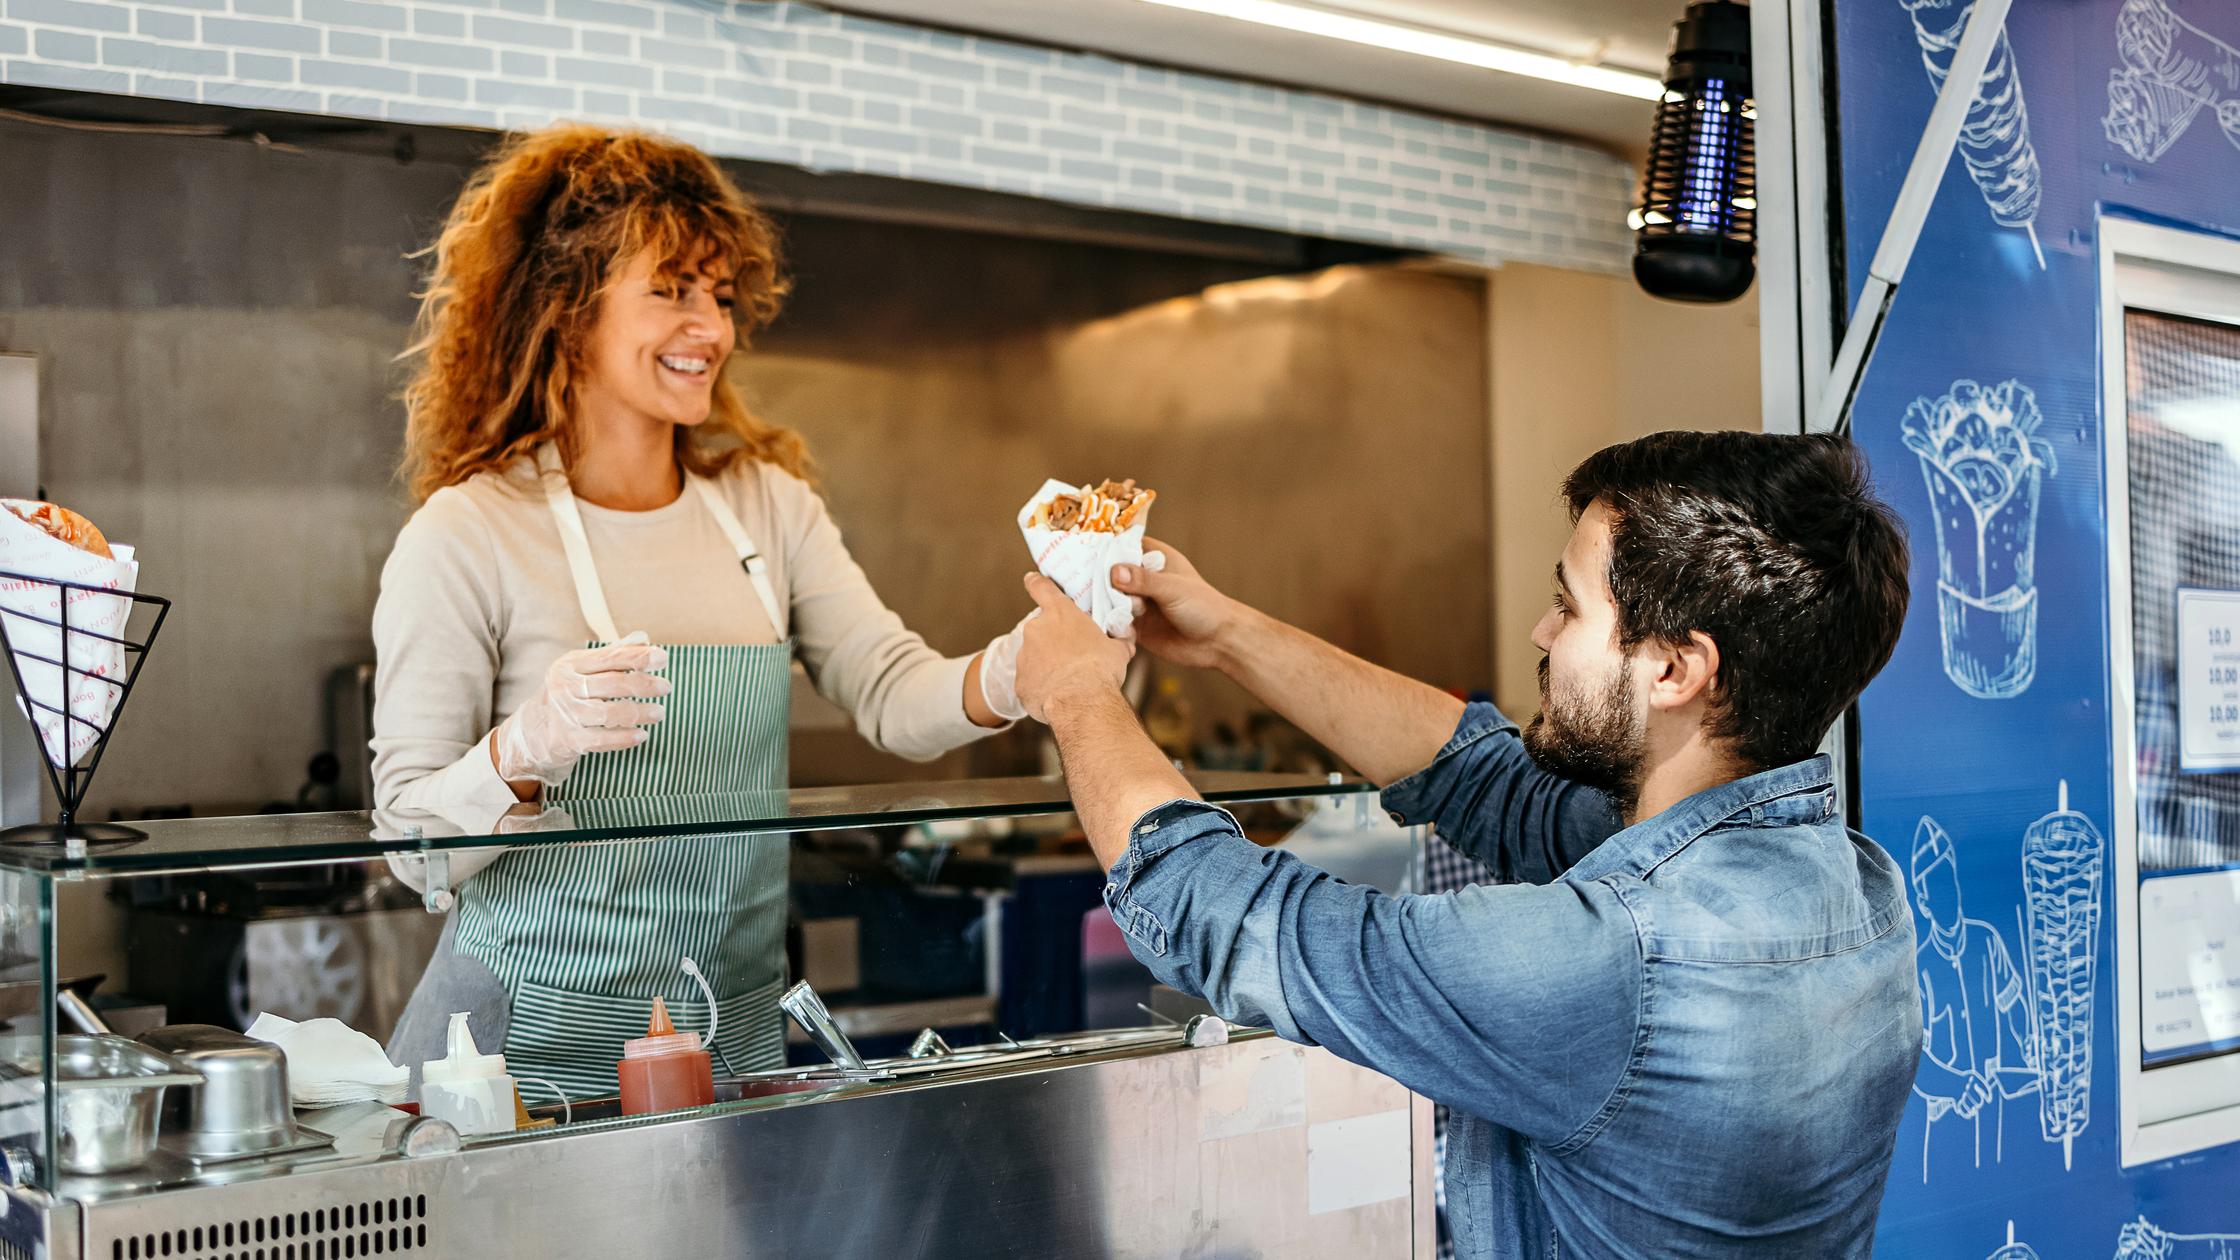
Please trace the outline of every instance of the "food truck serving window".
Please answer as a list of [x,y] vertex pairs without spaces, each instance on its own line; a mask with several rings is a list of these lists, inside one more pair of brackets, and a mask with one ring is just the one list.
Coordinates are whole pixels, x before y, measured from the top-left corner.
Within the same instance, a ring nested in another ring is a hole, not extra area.
[[2109,222],[2103,245],[2103,331],[2108,491],[2117,796],[2119,1014],[2122,1024],[2124,1159],[2136,1163],[2240,1139],[2240,246],[2170,230]]
[[2131,308],[2124,312],[2132,613],[2137,845],[2140,865],[2141,1062],[2155,1067],[2240,1050],[2240,821],[2240,461],[2240,327]]

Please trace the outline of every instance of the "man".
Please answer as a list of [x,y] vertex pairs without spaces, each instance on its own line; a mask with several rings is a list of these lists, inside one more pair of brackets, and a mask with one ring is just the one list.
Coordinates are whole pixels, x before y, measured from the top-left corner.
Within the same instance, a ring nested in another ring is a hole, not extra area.
[[1142,734],[1117,687],[1131,648],[1106,638],[1045,579],[1028,578],[1042,612],[1029,625],[1019,673],[1023,702],[1055,730],[1078,814],[1110,876],[1105,899],[1135,952],[1163,982],[1205,997],[1220,1013],[1376,1068],[1453,1109],[1446,1183],[1459,1254],[1474,1257],[1864,1257],[1922,1040],[1911,919],[1897,866],[1880,847],[1840,825],[1828,759],[1814,755],[1823,733],[1891,655],[1906,606],[1906,544],[1852,447],[1836,438],[1669,432],[1600,452],[1575,470],[1564,487],[1577,524],[1558,564],[1554,605],[1533,633],[1542,661],[1542,714],[1528,728],[1362,661],[1221,595],[1170,547],[1164,573],[1115,570],[1121,589],[1148,602],[1137,640],[1168,662],[1219,668],[1385,788],[1384,804],[1406,823],[1427,823],[1510,882],[1437,896],[1386,897],[1249,843],[1226,813],[1204,804]]

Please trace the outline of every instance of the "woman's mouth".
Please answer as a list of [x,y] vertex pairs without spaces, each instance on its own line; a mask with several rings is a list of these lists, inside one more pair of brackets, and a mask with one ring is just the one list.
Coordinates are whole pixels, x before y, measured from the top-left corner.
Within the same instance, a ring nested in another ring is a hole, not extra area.
[[702,381],[707,378],[710,366],[710,360],[704,357],[676,355],[660,355],[658,361],[664,369],[694,381]]

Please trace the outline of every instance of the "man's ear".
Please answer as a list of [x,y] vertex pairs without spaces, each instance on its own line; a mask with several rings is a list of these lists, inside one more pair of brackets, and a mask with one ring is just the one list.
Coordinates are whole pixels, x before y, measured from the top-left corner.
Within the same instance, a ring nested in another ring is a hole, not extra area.
[[1716,691],[1720,660],[1719,650],[1714,640],[1702,631],[1692,631],[1686,640],[1676,643],[1658,643],[1655,659],[1657,669],[1649,684],[1650,707],[1671,710],[1684,708],[1699,700],[1708,700]]

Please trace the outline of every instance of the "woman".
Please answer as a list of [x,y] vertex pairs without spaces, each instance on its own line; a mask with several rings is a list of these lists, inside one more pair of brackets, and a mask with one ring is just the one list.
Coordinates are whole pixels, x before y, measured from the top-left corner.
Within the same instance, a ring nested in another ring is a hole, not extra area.
[[[772,227],[702,152],[654,135],[566,125],[511,140],[467,184],[438,240],[414,349],[420,366],[407,391],[407,467],[419,508],[398,536],[376,606],[375,794],[380,807],[413,809],[753,791],[786,787],[789,669],[795,657],[876,746],[907,757],[929,759],[1021,716],[1013,688],[1017,630],[969,659],[942,659],[878,600],[810,485],[800,438],[751,419],[722,373],[747,336],[772,320],[785,293]],[[515,1076],[548,1078],[574,1096],[612,1092],[623,1039],[643,1035],[654,997],[666,997],[682,1026],[705,1027],[707,1002],[679,965],[691,956],[715,989],[718,1062],[734,1073],[782,1064],[786,844],[781,837],[727,836],[633,845],[513,849],[476,873],[453,860],[459,903],[391,1041],[391,1057],[412,1067],[441,1054],[447,1014],[465,1009],[480,1047],[502,1046]]]

